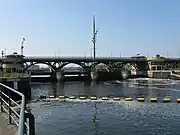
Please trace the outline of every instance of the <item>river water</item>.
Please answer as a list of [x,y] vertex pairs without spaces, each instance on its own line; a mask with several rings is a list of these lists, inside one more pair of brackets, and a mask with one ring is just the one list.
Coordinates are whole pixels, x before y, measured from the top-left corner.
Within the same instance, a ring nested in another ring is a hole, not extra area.
[[[99,83],[83,82],[50,83],[32,83],[32,99],[34,100],[30,105],[32,112],[35,116],[36,124],[36,134],[39,135],[180,135],[180,129],[179,127],[180,123],[180,103],[149,103],[148,99],[152,97],[157,97],[162,98],[167,96],[172,98],[172,100],[176,101],[176,98],[180,98],[180,81],[164,80],[133,79],[126,81],[121,82],[116,80],[116,83],[104,82]],[[88,96],[95,95],[98,97],[106,96],[119,97],[130,97],[135,98],[141,96],[145,97],[148,102],[142,103],[134,101],[130,102],[109,102],[105,101],[101,102],[73,102],[69,101],[65,102],[56,101],[48,102],[40,101],[36,101],[40,95],[64,95],[68,96],[77,95],[86,95]]]

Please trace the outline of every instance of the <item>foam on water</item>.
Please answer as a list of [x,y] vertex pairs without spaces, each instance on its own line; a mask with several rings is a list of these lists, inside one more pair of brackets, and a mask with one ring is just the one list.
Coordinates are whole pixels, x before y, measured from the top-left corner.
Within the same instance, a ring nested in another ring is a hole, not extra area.
[[[166,90],[169,88],[159,88],[163,86],[165,87],[166,85],[166,87],[176,84],[180,84],[180,81],[173,80],[167,79],[159,79],[143,78],[137,78],[135,79],[129,79],[125,81],[119,81],[117,80],[113,82],[104,82],[105,85],[113,85],[124,84],[128,84],[128,86],[126,87],[133,88],[140,88],[155,89],[153,88],[157,89],[161,89],[160,90],[164,89]],[[136,82],[139,81],[147,81],[147,80],[151,80],[153,82],[148,81],[148,82]],[[170,90],[176,91],[178,90],[174,90],[172,89]]]

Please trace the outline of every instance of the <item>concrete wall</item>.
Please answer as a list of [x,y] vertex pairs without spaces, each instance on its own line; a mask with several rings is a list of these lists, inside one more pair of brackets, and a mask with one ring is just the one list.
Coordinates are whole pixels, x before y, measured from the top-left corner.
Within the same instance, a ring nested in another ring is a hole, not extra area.
[[147,71],[136,71],[136,75],[139,76],[147,76]]
[[[14,89],[15,89],[20,92],[24,94],[26,99],[27,100],[31,98],[31,89],[30,82],[30,78],[24,78],[16,79],[8,78],[4,79],[4,78],[2,79],[1,77],[0,82],[2,83]],[[11,98],[16,101],[21,100],[21,97],[13,92],[11,92]],[[17,81],[17,88],[14,88],[14,81]],[[6,91],[3,91],[7,94],[8,94],[6,88],[3,89]]]
[[148,71],[148,77],[153,78],[166,79],[168,79],[170,77],[171,73],[171,71],[167,70],[169,71]]
[[116,72],[98,72],[99,76],[98,80],[104,81],[109,80],[118,80],[122,79],[122,75],[120,71]]

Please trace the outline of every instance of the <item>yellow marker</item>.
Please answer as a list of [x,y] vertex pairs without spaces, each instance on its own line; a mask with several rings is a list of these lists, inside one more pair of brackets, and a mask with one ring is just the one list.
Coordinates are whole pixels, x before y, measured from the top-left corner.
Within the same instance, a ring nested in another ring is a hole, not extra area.
[[180,98],[177,98],[177,103],[180,103]]
[[85,99],[87,98],[85,96],[82,96],[78,98],[82,100]]
[[142,102],[146,101],[145,100],[144,98],[137,98],[137,101]]
[[112,99],[115,101],[120,101],[120,98],[116,97]]
[[90,97],[91,100],[97,100],[97,97],[91,96],[93,97]]
[[132,101],[132,98],[125,98],[125,101]]
[[169,98],[164,98],[163,101],[165,103],[170,102],[172,100]]
[[151,98],[150,101],[153,102],[157,102],[158,101],[157,98]]
[[108,100],[108,97],[102,97],[102,100]]
[[65,96],[59,96],[59,99],[65,99]]

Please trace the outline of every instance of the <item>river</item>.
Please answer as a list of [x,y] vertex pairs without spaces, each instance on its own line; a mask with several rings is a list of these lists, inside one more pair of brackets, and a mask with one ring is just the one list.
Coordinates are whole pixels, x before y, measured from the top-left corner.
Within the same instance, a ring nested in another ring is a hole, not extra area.
[[171,97],[174,101],[178,98],[180,98],[180,81],[164,80],[133,79],[126,81],[116,81],[116,83],[104,82],[99,83],[81,82],[52,83],[32,83],[32,100],[34,100],[30,105],[32,112],[35,116],[36,124],[36,134],[39,135],[180,135],[180,129],[179,127],[180,123],[180,104],[176,103],[147,103],[149,102],[142,103],[134,101],[130,102],[109,102],[105,101],[101,102],[70,102],[51,101],[53,102],[36,101],[40,95],[64,95],[68,96],[77,95],[89,95],[87,96],[95,95],[98,97],[106,96],[119,97],[130,97],[135,98],[139,96],[143,96],[147,99],[153,97],[157,97],[161,98],[167,96]]

